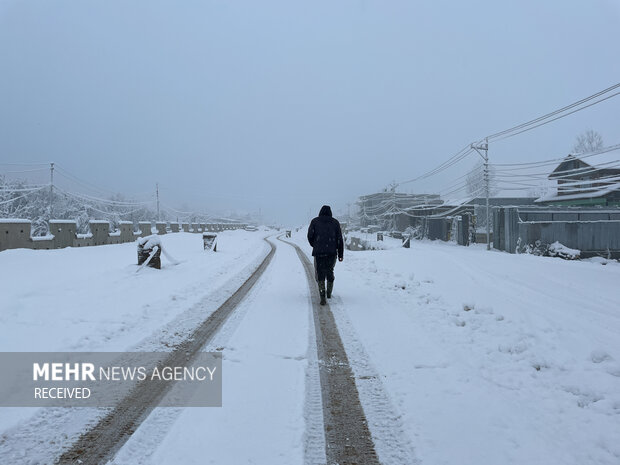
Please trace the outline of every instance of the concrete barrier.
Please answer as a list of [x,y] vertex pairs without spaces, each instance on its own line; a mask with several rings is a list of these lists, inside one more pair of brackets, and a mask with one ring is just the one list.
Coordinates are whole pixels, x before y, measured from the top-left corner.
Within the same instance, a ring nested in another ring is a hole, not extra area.
[[121,233],[120,229],[116,229],[116,230],[110,232],[109,231],[107,244],[113,244],[111,245],[121,244]]
[[119,224],[120,235],[120,239],[121,243],[134,242],[135,238],[133,230],[133,222],[129,221],[121,221]]
[[[17,248],[42,249],[52,249],[68,247],[80,247],[133,242],[139,237],[144,237],[152,235],[152,222],[139,222],[139,231],[134,231],[134,223],[129,221],[120,221],[117,229],[113,232],[109,232],[110,222],[99,220],[93,220],[89,222],[90,232],[85,234],[76,234],[77,226],[76,221],[56,219],[49,222],[49,234],[41,237],[31,237],[32,226],[30,220],[20,219],[0,219],[0,251]],[[164,222],[158,222],[156,231],[160,234],[164,234],[169,231],[200,232],[204,231],[215,232],[230,230],[243,229],[248,225],[244,223],[184,223],[171,223],[169,229]]]
[[73,242],[73,247],[82,247],[93,246],[94,242],[92,234],[89,232],[90,233],[82,234],[76,234],[76,237]]
[[88,222],[93,241],[93,245],[104,245],[108,244],[109,234],[109,222],[102,220],[92,220]]
[[37,236],[31,238],[34,250],[49,250],[54,249],[54,235],[48,235],[46,236]]
[[163,235],[167,233],[167,227],[166,223],[162,222],[157,222],[156,224],[157,234],[159,235]]
[[17,219],[0,219],[0,251],[9,249],[22,248],[34,248],[31,238],[31,223],[29,220]]
[[138,224],[140,232],[140,237],[146,237],[152,235],[152,231],[151,230],[152,226],[152,222],[139,222]]
[[53,248],[64,248],[73,246],[73,240],[75,239],[77,230],[77,225],[75,221],[63,220],[49,220],[49,231],[54,237],[54,244]]

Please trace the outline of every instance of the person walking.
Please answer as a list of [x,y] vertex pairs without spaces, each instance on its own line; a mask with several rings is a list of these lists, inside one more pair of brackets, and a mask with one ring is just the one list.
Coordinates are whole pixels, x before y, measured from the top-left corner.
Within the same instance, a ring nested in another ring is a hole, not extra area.
[[344,246],[341,229],[339,221],[333,218],[331,208],[327,205],[323,205],[319,212],[319,216],[314,218],[309,225],[307,236],[309,244],[313,247],[312,255],[314,259],[315,278],[317,281],[321,299],[319,304],[326,305],[326,297],[331,298],[333,290],[334,277],[334,267],[336,263],[336,259],[343,262],[343,256]]

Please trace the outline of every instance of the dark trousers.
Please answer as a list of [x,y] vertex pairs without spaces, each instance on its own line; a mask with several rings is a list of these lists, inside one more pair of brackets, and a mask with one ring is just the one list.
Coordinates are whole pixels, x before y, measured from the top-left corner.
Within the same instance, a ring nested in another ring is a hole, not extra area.
[[317,282],[321,282],[325,280],[332,282],[335,280],[334,273],[334,267],[336,263],[337,259],[337,255],[329,255],[325,256],[315,256],[314,260],[315,278]]

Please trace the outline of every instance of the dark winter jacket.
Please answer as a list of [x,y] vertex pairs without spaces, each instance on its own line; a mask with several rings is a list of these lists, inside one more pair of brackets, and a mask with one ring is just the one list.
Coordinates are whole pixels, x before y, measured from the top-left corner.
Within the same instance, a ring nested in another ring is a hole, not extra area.
[[308,240],[313,249],[312,256],[319,256],[338,255],[339,259],[343,257],[344,246],[340,224],[332,215],[331,208],[325,204],[320,211],[319,216],[313,219],[310,224],[307,235]]

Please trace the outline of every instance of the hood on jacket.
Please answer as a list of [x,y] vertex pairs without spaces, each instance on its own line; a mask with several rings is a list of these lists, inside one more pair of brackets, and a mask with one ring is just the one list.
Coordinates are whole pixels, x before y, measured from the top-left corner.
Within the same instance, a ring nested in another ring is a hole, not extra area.
[[319,213],[319,216],[327,216],[332,217],[332,212],[330,206],[327,205],[323,205]]

